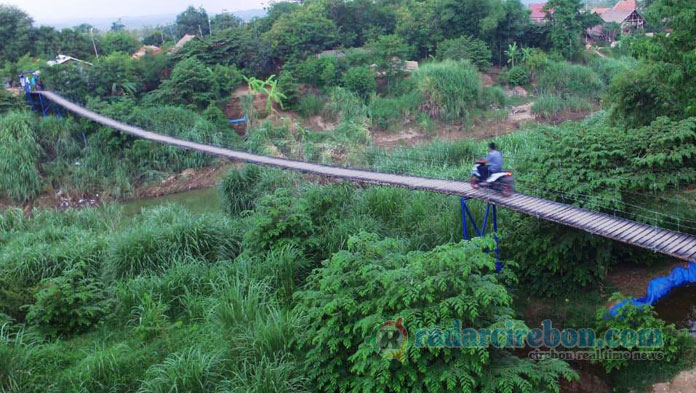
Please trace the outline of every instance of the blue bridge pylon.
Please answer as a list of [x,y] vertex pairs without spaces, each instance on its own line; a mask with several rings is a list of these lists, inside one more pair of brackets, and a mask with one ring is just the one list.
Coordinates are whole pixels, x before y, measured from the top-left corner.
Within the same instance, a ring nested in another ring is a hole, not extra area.
[[[495,242],[496,271],[498,272],[502,269],[502,265],[500,261],[500,256],[497,219],[497,206],[488,201],[481,226],[479,227],[469,209],[467,203],[471,199],[463,196],[460,200],[461,205],[461,209],[463,232],[463,237],[465,240],[469,240],[474,237],[481,237],[485,236],[488,228],[489,218],[492,212],[492,231]],[[469,225],[469,221],[473,231],[470,237]]]

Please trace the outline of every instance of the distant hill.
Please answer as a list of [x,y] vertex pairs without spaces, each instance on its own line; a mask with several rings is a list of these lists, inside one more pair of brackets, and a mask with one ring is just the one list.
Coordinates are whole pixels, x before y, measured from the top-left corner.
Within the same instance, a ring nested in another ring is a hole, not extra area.
[[[110,29],[113,22],[120,18],[126,29],[139,29],[146,26],[151,26],[172,24],[176,19],[177,14],[165,14],[161,15],[132,16],[101,18],[81,18],[77,17],[73,18],[56,20],[37,20],[37,24],[51,26],[59,29],[76,26],[85,23],[89,24],[102,31],[106,31]],[[236,11],[231,12],[245,21],[248,21],[255,17],[261,17],[265,15],[266,11],[262,9],[254,9],[250,10]]]
[[254,18],[255,17],[262,17],[266,15],[266,10],[262,9],[254,9],[250,10],[240,11],[231,12],[242,19],[246,21],[248,21]]

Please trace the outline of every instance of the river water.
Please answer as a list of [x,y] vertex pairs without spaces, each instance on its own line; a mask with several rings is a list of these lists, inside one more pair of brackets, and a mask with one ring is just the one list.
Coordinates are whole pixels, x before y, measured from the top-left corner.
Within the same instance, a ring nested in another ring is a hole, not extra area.
[[189,191],[158,197],[133,200],[121,203],[126,217],[132,217],[140,213],[142,208],[149,208],[165,204],[177,204],[183,206],[192,213],[197,214],[220,212],[222,211],[221,203],[216,186],[209,188]]
[[668,323],[674,323],[679,328],[684,328],[689,329],[692,333],[696,332],[696,285],[687,285],[674,289],[665,297],[654,304],[655,310],[660,318],[664,320]]

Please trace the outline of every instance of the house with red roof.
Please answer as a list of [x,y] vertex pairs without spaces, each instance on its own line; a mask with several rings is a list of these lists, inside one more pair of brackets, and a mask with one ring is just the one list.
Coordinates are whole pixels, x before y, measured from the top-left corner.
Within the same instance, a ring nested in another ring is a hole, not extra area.
[[[530,18],[532,22],[542,24],[546,22],[546,18],[547,12],[545,9],[546,3],[542,3],[528,4],[527,8],[531,10]],[[553,13],[552,10],[547,11]]]
[[[644,17],[638,12],[635,0],[619,1],[612,9],[603,8],[593,9],[591,12],[595,13],[601,17],[605,25],[609,23],[615,23],[619,25],[621,34],[628,34],[636,30],[643,29],[646,22]],[[587,33],[591,38],[598,39],[596,38],[614,40],[613,34],[604,31],[604,25],[599,25],[588,29]]]

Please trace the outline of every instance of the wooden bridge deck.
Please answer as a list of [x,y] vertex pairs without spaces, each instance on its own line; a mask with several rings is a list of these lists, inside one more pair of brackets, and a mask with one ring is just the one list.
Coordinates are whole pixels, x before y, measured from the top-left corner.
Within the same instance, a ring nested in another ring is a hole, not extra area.
[[356,182],[384,185],[456,195],[485,201],[545,220],[582,230],[597,235],[650,250],[684,260],[693,260],[696,256],[696,236],[681,233],[581,208],[518,193],[506,198],[496,192],[472,189],[468,182],[456,181],[383,173],[321,165],[248,153],[184,140],[144,130],[140,128],[125,124],[98,114],[71,102],[52,92],[40,91],[44,97],[72,112],[106,126],[143,139],[240,161],[270,166]]

